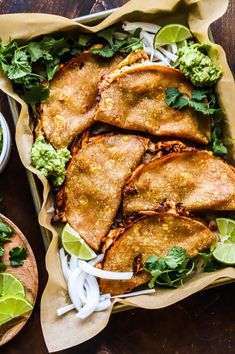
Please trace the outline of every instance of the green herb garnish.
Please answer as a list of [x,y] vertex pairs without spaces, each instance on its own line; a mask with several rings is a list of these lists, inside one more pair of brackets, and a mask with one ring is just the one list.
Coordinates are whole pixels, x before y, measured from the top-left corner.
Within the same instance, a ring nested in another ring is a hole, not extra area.
[[212,120],[212,128],[211,147],[213,152],[215,156],[226,155],[228,152],[227,147],[223,144],[222,140],[223,136],[223,127],[224,119],[223,114],[218,114],[214,116]]
[[222,110],[214,107],[214,95],[210,89],[193,89],[192,93],[191,98],[187,97],[176,88],[172,87],[168,87],[165,92],[165,103],[171,107],[175,109],[182,109],[188,107],[192,107],[196,111],[200,112],[206,115],[212,115]]
[[11,249],[9,253],[10,257],[10,263],[12,267],[17,267],[23,265],[24,260],[26,259],[27,255],[25,248],[21,247],[15,247]]
[[13,234],[13,230],[0,220],[0,246],[4,243],[10,241],[11,241],[10,235],[11,236]]
[[113,56],[118,52],[131,52],[136,50],[143,49],[143,45],[140,39],[140,35],[141,29],[136,29],[134,33],[132,34],[127,35],[126,37],[122,39],[118,39],[114,37],[115,29],[116,28],[107,28],[97,33],[97,38],[101,37],[102,38],[107,42],[104,46],[100,48],[96,48],[91,51],[94,55],[95,54],[99,55],[105,58],[109,58]]
[[223,268],[223,265],[216,260],[213,255],[214,247],[210,247],[212,248],[207,252],[203,252],[199,253],[199,256],[202,257],[203,261],[204,261],[201,270],[203,272],[213,272],[219,269]]
[[156,285],[165,286],[175,288],[182,284],[183,279],[184,279],[190,274],[191,274],[195,267],[195,263],[188,257],[185,250],[181,247],[173,247],[168,252],[167,256],[159,258],[155,256],[148,257],[145,264],[145,270],[149,272],[153,276],[149,284],[148,284],[151,289]]
[[[4,249],[3,244],[7,242],[11,241],[11,237],[13,233],[13,230],[3,222],[0,219],[0,256],[1,258],[4,254]],[[5,271],[6,267],[4,263],[1,260],[0,263],[0,272],[3,271]]]

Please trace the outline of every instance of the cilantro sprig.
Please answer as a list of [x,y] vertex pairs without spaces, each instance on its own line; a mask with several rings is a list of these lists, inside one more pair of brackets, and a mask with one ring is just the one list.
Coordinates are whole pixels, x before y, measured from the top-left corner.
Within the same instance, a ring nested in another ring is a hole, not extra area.
[[[4,253],[4,246],[3,248],[4,243],[11,241],[11,237],[13,233],[13,230],[3,222],[0,219],[0,258],[3,257]],[[1,260],[0,263],[0,272],[3,271],[5,271],[6,267],[4,263]]]
[[0,219],[0,246],[1,246],[6,242],[11,241],[11,235],[13,234],[13,230],[3,222]]
[[10,263],[12,267],[17,267],[23,265],[24,260],[27,258],[27,253],[25,249],[26,248],[20,247],[15,247],[11,249],[9,253],[10,257]]
[[116,29],[111,27],[98,32],[97,35],[98,38],[102,38],[106,42],[105,45],[99,48],[96,48],[91,51],[94,55],[95,54],[99,55],[105,58],[109,58],[113,56],[118,52],[129,52],[141,49],[143,49],[143,45],[140,39],[140,35],[141,29],[136,29],[134,33],[133,34],[129,34],[125,37],[121,39],[117,38],[115,38],[114,34],[116,31]]
[[191,97],[185,97],[186,95],[178,90],[178,89],[174,87],[170,87],[166,89],[165,96],[165,103],[171,107],[175,109],[182,109],[186,107],[192,107],[196,111],[200,112],[206,115],[212,115],[222,110],[214,107],[215,99],[214,95],[210,89],[193,89]]
[[[23,263],[27,256],[27,253],[24,247],[14,247],[10,250],[9,255],[9,257],[10,263],[12,267],[17,267],[23,265]],[[9,242],[11,241],[11,237],[14,233],[14,231],[2,221],[0,219],[0,258],[4,256],[4,243]],[[5,271],[6,267],[4,263],[0,260],[0,272]]]
[[165,103],[171,107],[175,109],[183,109],[186,107],[192,107],[196,111],[203,113],[203,114],[211,116],[212,125],[211,148],[215,156],[226,155],[228,151],[222,140],[223,132],[223,114],[222,109],[218,108],[218,104],[216,96],[212,88],[194,89],[193,88],[191,98],[187,97],[176,88],[174,87],[168,87],[165,92]]
[[156,285],[165,286],[175,288],[182,284],[183,279],[184,279],[191,274],[195,267],[195,263],[188,257],[184,248],[180,247],[174,247],[169,250],[168,254],[164,257],[159,258],[155,256],[150,256],[146,261],[144,269],[151,274],[152,278],[148,285],[151,289]]

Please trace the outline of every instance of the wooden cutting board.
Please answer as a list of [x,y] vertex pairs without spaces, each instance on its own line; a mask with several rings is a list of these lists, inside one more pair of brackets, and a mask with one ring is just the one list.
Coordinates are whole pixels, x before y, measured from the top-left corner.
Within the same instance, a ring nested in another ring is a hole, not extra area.
[[[27,299],[33,303],[34,306],[36,300],[38,288],[38,272],[35,258],[31,248],[26,238],[23,234],[17,227],[17,226],[4,216],[0,213],[0,219],[14,231],[14,233],[11,238],[12,241],[4,244],[4,251],[3,261],[7,267],[5,272],[9,272],[15,276],[21,281],[24,286]],[[30,316],[32,311],[24,315],[14,319],[6,323],[0,327],[0,346],[4,344],[14,337],[22,328],[25,324]],[[27,253],[27,257],[22,266],[16,267],[11,267],[9,259],[9,251],[14,247],[24,247]]]

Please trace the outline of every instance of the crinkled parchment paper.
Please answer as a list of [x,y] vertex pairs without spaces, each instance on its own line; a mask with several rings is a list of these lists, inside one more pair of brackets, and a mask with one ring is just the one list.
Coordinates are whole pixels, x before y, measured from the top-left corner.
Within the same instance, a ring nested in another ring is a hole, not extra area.
[[[218,90],[221,101],[226,114],[227,125],[226,136],[235,137],[235,124],[233,120],[235,116],[235,87],[232,74],[229,69],[223,49],[219,46],[211,43],[208,37],[208,26],[225,13],[229,0],[150,0],[146,1],[140,0],[132,0],[116,11],[97,26],[91,27],[82,26],[71,20],[58,16],[42,14],[13,14],[0,16],[0,34],[5,44],[11,39],[29,40],[36,36],[56,31],[84,30],[94,32],[113,24],[124,18],[129,20],[154,22],[161,25],[169,23],[179,22],[183,24],[188,24],[195,37],[200,41],[206,42],[212,45],[211,55],[216,62],[220,64],[223,69],[224,74],[218,85]],[[13,91],[10,83],[4,75],[0,72],[0,88],[6,93],[18,101],[21,106],[21,110],[16,132],[16,141],[21,159],[26,168],[37,174],[43,184],[44,190],[43,194],[44,200],[39,219],[41,225],[52,231],[53,238],[46,256],[46,265],[49,275],[49,280],[42,297],[41,306],[41,319],[44,336],[49,352],[61,350],[81,343],[93,337],[105,327],[109,320],[111,309],[103,312],[95,313],[85,320],[80,320],[75,317],[73,311],[60,318],[56,316],[56,309],[69,303],[66,287],[61,270],[58,252],[58,235],[55,229],[50,224],[51,214],[47,212],[53,204],[49,191],[49,186],[45,178],[30,165],[30,153],[33,139],[27,106]],[[124,300],[114,300],[125,304],[150,309],[155,309],[168,306],[204,288],[218,279],[225,278],[235,279],[235,269],[229,267],[213,273],[196,274],[181,287],[175,290],[167,289],[159,289],[155,294],[129,298]],[[233,146],[231,146],[231,155],[235,156],[233,152]]]

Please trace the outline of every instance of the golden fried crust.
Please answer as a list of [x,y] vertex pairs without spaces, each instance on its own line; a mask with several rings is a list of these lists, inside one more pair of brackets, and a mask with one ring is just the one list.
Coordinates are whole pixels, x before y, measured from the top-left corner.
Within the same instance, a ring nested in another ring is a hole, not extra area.
[[166,199],[170,199],[176,203],[182,203],[182,206],[191,211],[199,211],[208,209],[219,210],[235,210],[235,174],[233,169],[229,165],[219,158],[214,157],[210,152],[194,150],[177,153],[173,153],[141,166],[135,171],[125,187],[123,203],[124,213],[126,214],[142,210],[153,210]]
[[[125,230],[114,243],[106,253],[103,265],[103,269],[111,271],[118,271],[122,272],[129,271],[133,271],[136,259],[141,256],[143,264],[149,256],[155,255],[159,257],[165,256],[172,247],[177,246],[183,247],[186,251],[189,257],[194,257],[201,251],[209,247],[216,242],[216,237],[205,225],[195,220],[186,217],[170,214],[157,214],[155,215],[141,218],[134,223]],[[140,271],[133,276],[129,281],[118,281],[101,279],[100,283],[101,287],[102,293],[110,293],[116,295],[131,291],[132,289],[149,281],[151,277],[146,271]]]
[[102,239],[108,232],[119,207],[121,200],[122,189],[133,171],[137,166],[144,153],[148,146],[148,139],[134,135],[118,134],[110,134],[95,138],[78,151],[73,157],[66,173],[66,177],[64,189],[65,205],[64,214],[67,220],[72,227],[79,232],[81,236],[93,249],[98,250]]
[[111,73],[103,79],[104,83],[99,83],[101,99],[95,116],[95,120],[102,121],[121,128],[137,130],[150,133],[157,136],[163,136],[184,138],[205,144],[209,143],[210,133],[210,122],[208,117],[196,112],[192,109],[188,108],[181,110],[171,108],[165,102],[165,92],[167,88],[172,87],[178,88],[180,91],[190,97],[192,92],[192,86],[178,70],[161,66],[137,64],[124,70],[120,69],[119,75],[115,69],[115,75]]
[[50,95],[46,102],[40,106],[42,127],[48,140],[54,147],[59,148],[67,147],[72,141],[74,137],[92,125],[94,121],[94,117],[97,105],[96,97],[98,93],[98,83],[102,76],[116,66],[121,60],[121,56],[117,56],[110,60],[106,60],[96,57],[89,53],[78,56],[66,64],[59,70],[50,84]]

